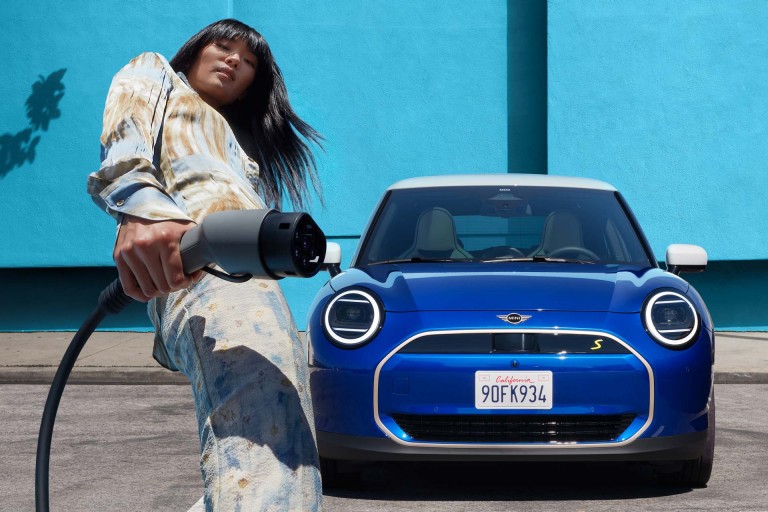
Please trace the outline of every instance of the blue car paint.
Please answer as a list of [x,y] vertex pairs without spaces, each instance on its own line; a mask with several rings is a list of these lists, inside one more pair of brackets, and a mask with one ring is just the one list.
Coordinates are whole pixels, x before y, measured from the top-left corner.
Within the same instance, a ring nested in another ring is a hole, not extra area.
[[517,309],[526,310],[535,305],[536,309],[564,311],[603,311],[636,313],[640,311],[647,294],[656,289],[669,289],[686,293],[690,285],[682,279],[657,268],[643,269],[628,266],[552,263],[413,263],[353,268],[331,280],[330,285],[335,292],[353,286],[361,286],[386,296],[386,311],[465,310]]
[[[340,349],[314,334],[323,332],[319,313],[309,320],[313,348],[311,375],[313,390],[325,390],[313,395],[318,430],[347,434],[380,437],[385,436],[374,420],[371,407],[374,394],[372,375],[380,361],[404,340],[423,331],[461,329],[507,329],[511,330],[552,329],[605,332],[624,341],[640,353],[653,369],[654,389],[653,422],[643,431],[643,436],[676,435],[706,429],[706,409],[712,378],[711,365],[713,336],[705,305],[684,280],[661,270],[598,272],[591,265],[540,263],[461,263],[433,264],[425,263],[370,267],[367,271],[352,269],[332,279],[319,294],[311,309],[318,313],[334,292],[351,286],[366,288],[376,293],[383,302],[387,317],[380,333],[369,343],[357,349]],[[532,414],[583,413],[602,411],[623,412],[613,408],[600,409],[602,389],[612,388],[631,398],[622,402],[624,409],[640,411],[639,421],[647,409],[648,379],[643,370],[636,383],[617,382],[606,375],[612,365],[621,364],[641,368],[635,356],[588,356],[572,354],[561,358],[528,354],[515,356],[525,369],[551,369],[557,374],[554,391],[557,409]],[[696,343],[682,352],[661,346],[647,334],[638,314],[646,297],[657,289],[671,289],[687,294],[702,314],[703,325]],[[445,375],[450,386],[431,390],[446,395],[472,393],[474,370],[509,368],[510,354],[460,356],[433,355],[420,358],[426,369]],[[505,325],[496,317],[512,311],[532,314],[531,319],[518,326]],[[432,413],[460,413],[473,408],[473,402],[465,399],[462,403],[430,409]],[[584,378],[595,379],[594,392],[580,393],[581,400],[574,402],[567,391],[585,386]],[[396,412],[412,412],[419,409],[414,405],[400,404]],[[640,425],[637,420],[620,439],[631,436]],[[541,304],[543,311],[523,309],[522,304]],[[419,390],[423,404],[428,402],[429,387]],[[446,275],[445,268],[468,267]],[[572,307],[565,310],[566,294]],[[387,365],[406,364],[396,359]]]

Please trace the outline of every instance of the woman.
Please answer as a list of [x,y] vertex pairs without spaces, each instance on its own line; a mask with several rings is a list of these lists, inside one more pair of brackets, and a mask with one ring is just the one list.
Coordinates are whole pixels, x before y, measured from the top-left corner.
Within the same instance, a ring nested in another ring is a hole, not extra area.
[[316,186],[314,161],[306,141],[317,142],[320,136],[291,110],[281,74],[265,40],[253,28],[230,18],[209,25],[185,43],[169,64],[160,54],[146,53],[135,58],[114,77],[107,99],[102,133],[103,161],[99,171],[89,176],[88,189],[95,202],[120,223],[113,255],[124,290],[135,299],[149,302],[148,310],[156,331],[154,356],[163,365],[186,374],[192,384],[201,441],[201,470],[205,485],[205,510],[319,510],[322,494],[306,368],[298,334],[279,287],[274,281],[256,279],[236,285],[199,272],[189,277],[183,274],[179,248],[180,236],[209,213],[222,210],[264,208],[266,204],[279,205],[283,193],[299,206],[308,191],[307,181]]

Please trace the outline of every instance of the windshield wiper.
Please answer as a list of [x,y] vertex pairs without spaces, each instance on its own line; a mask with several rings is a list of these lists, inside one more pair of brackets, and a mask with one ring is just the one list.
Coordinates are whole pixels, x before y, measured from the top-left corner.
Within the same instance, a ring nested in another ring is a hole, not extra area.
[[474,261],[472,260],[461,260],[446,258],[430,258],[412,257],[414,258],[396,259],[372,262],[368,265],[394,264],[401,263],[421,263],[444,262],[459,262]]
[[512,262],[559,263],[595,264],[595,261],[563,258],[553,258],[542,256],[534,256],[532,257],[525,257],[521,258],[517,257],[505,258],[498,258],[482,260],[483,263]]

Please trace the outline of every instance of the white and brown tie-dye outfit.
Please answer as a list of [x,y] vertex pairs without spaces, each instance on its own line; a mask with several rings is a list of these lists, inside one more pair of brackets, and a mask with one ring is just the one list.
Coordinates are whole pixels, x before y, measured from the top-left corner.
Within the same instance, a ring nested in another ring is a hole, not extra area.
[[[256,279],[237,285],[208,276],[190,288],[150,302],[149,309],[165,364],[183,372],[192,383],[201,440],[201,468],[205,486],[204,502],[207,510],[238,511],[276,510],[318,511],[322,496],[306,367],[295,324],[278,285],[273,281]],[[97,204],[118,221],[124,213],[147,219],[199,221],[212,211],[263,208],[264,203],[254,190],[259,168],[243,151],[224,118],[197,95],[160,54],[146,53],[135,58],[115,76],[107,98],[101,142],[104,149],[101,169],[89,176],[88,190]]]

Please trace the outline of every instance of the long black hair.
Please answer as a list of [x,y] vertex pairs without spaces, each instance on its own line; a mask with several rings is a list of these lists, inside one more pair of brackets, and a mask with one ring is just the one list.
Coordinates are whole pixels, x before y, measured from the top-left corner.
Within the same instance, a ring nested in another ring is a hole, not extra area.
[[290,105],[282,74],[265,39],[253,28],[235,19],[225,19],[210,24],[187,41],[170,61],[171,66],[175,71],[187,74],[204,47],[218,40],[240,40],[246,43],[258,61],[254,80],[244,97],[219,110],[227,120],[244,151],[260,165],[260,191],[267,203],[280,207],[284,192],[298,208],[304,206],[308,198],[308,180],[316,192],[321,192],[314,158],[306,140],[320,146],[321,136],[295,113]]

